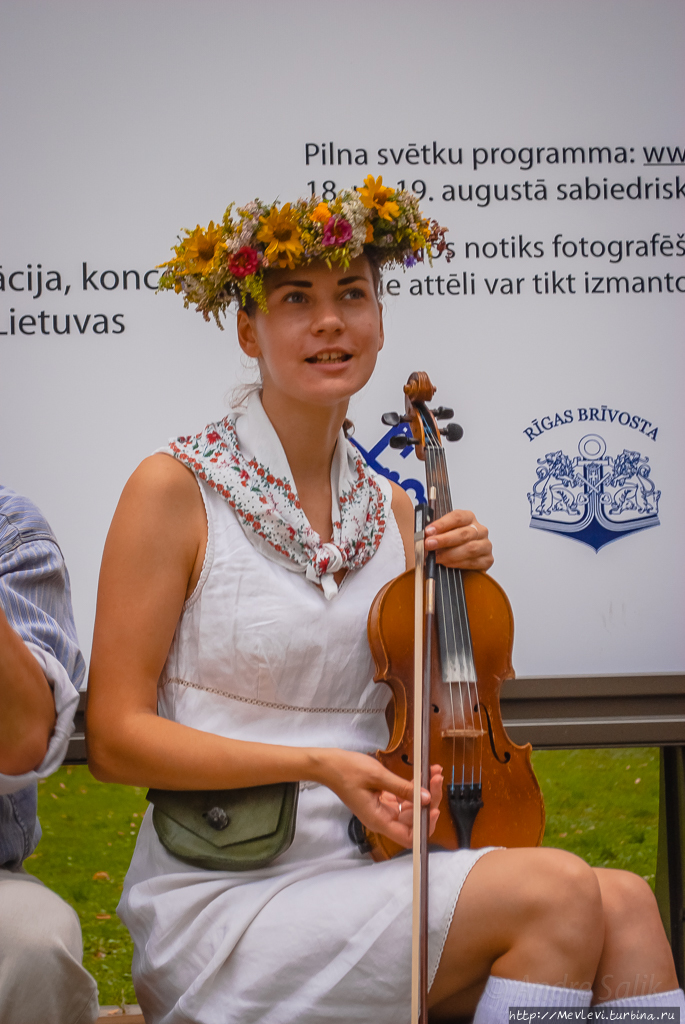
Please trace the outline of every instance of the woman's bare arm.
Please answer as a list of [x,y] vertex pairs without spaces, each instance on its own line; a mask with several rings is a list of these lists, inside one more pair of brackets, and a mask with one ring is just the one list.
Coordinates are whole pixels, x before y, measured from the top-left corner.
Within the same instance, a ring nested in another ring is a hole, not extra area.
[[205,513],[198,487],[190,472],[167,456],[157,454],[144,462],[126,485],[114,517],[103,555],[89,686],[88,721],[89,766],[96,777],[108,781],[166,789],[223,789],[285,781],[314,780],[330,787],[367,826],[405,845],[411,842],[410,822],[397,820],[397,800],[409,804],[413,785],[389,772],[372,757],[343,750],[281,746],[228,739],[157,716],[157,684],[184,604],[200,575],[207,535]]
[[221,788],[302,778],[305,770],[303,754],[295,748],[279,748],[228,740],[157,716],[157,685],[184,604],[200,576],[207,534],[205,513],[199,489],[189,470],[161,453],[143,462],[126,485],[112,522],[103,555],[89,684],[88,743],[90,769],[101,780],[171,789]]

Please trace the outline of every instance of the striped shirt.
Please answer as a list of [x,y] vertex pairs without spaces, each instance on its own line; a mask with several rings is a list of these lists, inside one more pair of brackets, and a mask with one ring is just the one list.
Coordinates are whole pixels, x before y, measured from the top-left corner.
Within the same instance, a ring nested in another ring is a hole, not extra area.
[[51,529],[40,511],[27,499],[0,485],[0,605],[10,624],[22,638],[39,662],[53,690],[57,719],[46,756],[36,770],[19,776],[0,775],[0,867],[16,870],[35,847],[40,837],[40,828],[36,815],[37,780],[55,771],[64,757],[78,700],[78,689],[85,676],[85,664],[78,646],[71,605],[69,579],[62,555]]

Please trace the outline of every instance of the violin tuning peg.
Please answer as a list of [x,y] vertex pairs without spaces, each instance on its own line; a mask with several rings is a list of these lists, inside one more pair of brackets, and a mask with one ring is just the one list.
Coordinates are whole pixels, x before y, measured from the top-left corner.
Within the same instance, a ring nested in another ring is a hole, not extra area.
[[460,440],[463,435],[463,429],[458,423],[450,423],[444,428],[440,429],[440,434],[444,436],[447,440],[452,442]]
[[440,406],[432,411],[433,415],[437,420],[446,419],[451,419],[454,415],[453,409],[446,407]]
[[381,417],[382,423],[390,427],[397,426],[400,422],[400,415],[395,412],[385,412]]
[[409,446],[418,444],[418,440],[415,438],[409,438],[402,434],[391,437],[388,445],[392,448],[401,450]]

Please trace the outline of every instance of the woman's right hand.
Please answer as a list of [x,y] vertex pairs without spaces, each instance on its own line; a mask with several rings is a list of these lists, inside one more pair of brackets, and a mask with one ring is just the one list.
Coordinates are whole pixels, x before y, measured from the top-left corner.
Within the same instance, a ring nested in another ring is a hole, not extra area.
[[[317,749],[313,754],[317,767],[315,779],[330,788],[369,830],[382,834],[405,848],[411,847],[413,839],[413,783],[390,772],[372,756],[338,749]],[[433,832],[438,819],[443,783],[442,769],[438,764],[431,767],[430,792],[422,789],[423,805],[431,804],[429,835]]]

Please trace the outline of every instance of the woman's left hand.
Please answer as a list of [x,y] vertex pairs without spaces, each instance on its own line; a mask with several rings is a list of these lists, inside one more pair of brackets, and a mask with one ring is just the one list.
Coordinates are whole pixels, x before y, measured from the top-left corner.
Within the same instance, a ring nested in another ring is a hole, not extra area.
[[467,510],[453,510],[430,524],[426,529],[425,547],[427,551],[436,551],[438,563],[450,567],[486,571],[493,565],[492,547],[486,527],[479,523],[472,512]]

